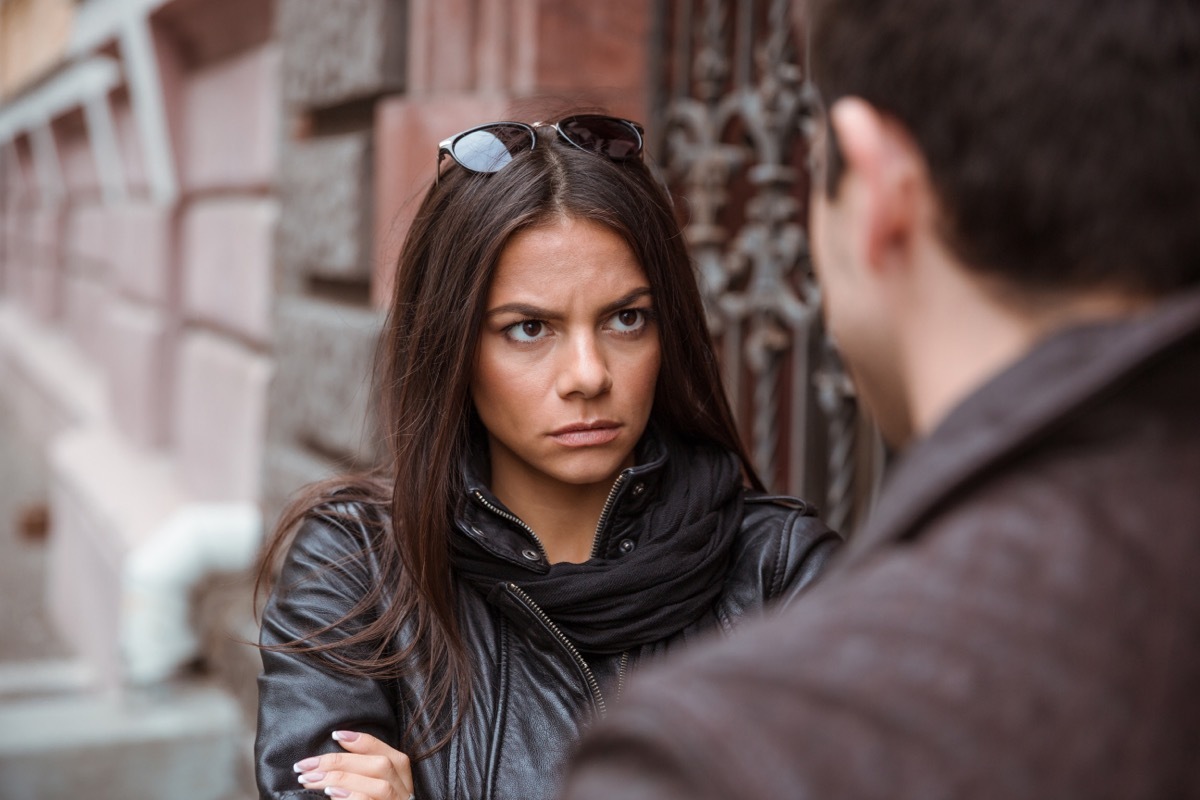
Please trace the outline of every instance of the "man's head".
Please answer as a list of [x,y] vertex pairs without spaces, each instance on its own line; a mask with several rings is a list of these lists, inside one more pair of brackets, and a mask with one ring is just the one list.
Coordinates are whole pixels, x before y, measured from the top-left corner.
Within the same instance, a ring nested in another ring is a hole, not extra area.
[[831,326],[870,401],[872,379],[880,384],[874,408],[907,413],[886,383],[907,369],[900,352],[889,352],[895,319],[914,298],[890,283],[889,261],[944,259],[973,281],[1016,307],[1046,307],[1096,292],[1154,297],[1200,283],[1200,5],[1194,0],[908,0],[810,0],[812,74],[828,110],[825,140],[817,144],[813,223],[818,267],[825,285]]

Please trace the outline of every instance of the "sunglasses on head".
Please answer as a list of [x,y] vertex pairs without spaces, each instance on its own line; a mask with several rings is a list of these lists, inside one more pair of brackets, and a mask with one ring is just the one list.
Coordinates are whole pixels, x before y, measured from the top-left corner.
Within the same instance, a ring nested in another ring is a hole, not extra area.
[[531,124],[507,121],[489,123],[471,128],[446,139],[439,144],[438,158],[439,178],[442,159],[448,155],[461,167],[476,173],[495,173],[507,166],[517,154],[533,150],[537,144],[537,127],[551,127],[562,140],[581,149],[619,162],[640,157],[643,149],[643,127],[629,120],[600,114],[571,115],[553,124],[538,122]]

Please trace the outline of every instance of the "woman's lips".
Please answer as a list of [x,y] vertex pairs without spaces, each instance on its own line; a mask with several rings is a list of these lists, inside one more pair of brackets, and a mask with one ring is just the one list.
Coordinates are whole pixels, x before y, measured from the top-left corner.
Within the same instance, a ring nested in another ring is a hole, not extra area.
[[550,434],[551,438],[561,445],[572,447],[598,446],[610,443],[618,437],[621,429],[617,423],[588,426],[577,426],[565,428]]

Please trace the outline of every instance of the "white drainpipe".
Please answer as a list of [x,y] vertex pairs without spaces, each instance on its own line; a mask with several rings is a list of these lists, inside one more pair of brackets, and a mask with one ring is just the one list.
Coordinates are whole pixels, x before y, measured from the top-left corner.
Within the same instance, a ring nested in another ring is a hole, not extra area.
[[141,545],[128,554],[123,566],[120,645],[125,677],[132,684],[146,684],[164,680],[199,654],[201,644],[191,618],[192,591],[200,580],[213,573],[237,573],[254,565],[262,537],[262,519],[257,505],[250,503],[228,504],[189,504],[179,509]]

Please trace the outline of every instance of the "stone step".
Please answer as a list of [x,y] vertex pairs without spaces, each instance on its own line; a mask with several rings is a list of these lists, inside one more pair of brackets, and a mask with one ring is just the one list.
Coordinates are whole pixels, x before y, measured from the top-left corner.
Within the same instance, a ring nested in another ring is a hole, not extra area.
[[5,695],[0,697],[0,795],[7,800],[74,800],[78,798],[121,798],[125,800],[229,800],[244,796],[248,739],[238,706],[229,694],[219,688],[194,682],[117,692],[77,691],[42,692],[56,683],[59,690],[80,677],[61,667],[57,678],[30,674],[22,685],[12,665],[5,665]]
[[0,661],[0,708],[4,703],[14,700],[45,696],[83,693],[94,688],[97,682],[94,672],[81,660],[69,658],[55,658],[29,661]]

